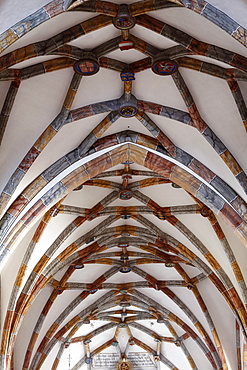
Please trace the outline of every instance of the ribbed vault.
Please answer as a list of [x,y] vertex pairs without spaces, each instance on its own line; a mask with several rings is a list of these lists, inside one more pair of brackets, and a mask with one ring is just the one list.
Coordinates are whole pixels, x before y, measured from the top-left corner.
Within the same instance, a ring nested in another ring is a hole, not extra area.
[[82,369],[95,370],[99,368],[124,370],[149,369],[240,370],[246,368],[247,311],[246,262],[247,253],[246,200],[247,183],[245,158],[247,121],[246,98],[247,65],[246,52],[246,32],[243,16],[246,6],[238,0],[234,9],[228,0],[219,5],[217,1],[151,0],[122,3],[94,0],[55,0],[49,3],[40,0],[34,5],[25,0],[20,8],[20,15],[8,5],[0,5],[6,17],[0,40],[0,87],[2,92],[0,122],[1,184],[0,207],[0,250],[2,291],[1,304],[1,368],[5,370]]

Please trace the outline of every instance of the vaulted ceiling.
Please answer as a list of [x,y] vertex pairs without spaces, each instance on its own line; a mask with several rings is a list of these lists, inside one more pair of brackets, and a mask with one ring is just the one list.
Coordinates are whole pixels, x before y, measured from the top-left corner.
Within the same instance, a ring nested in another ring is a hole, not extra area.
[[125,3],[95,0],[4,1],[0,5],[1,23],[0,52],[0,143],[1,193],[0,197],[1,325],[1,369],[6,370],[68,370],[105,368],[112,369],[122,360],[138,369],[221,370],[242,370],[247,368],[247,249],[246,201],[247,97],[247,22],[245,1],[161,0],[129,1]]

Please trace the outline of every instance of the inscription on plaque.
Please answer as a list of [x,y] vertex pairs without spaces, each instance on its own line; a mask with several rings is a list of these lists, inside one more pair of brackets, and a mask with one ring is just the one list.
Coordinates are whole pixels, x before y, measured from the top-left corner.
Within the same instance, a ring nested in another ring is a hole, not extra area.
[[[105,368],[116,368],[118,364],[119,360],[119,354],[115,353],[102,353],[95,356],[94,355],[93,364],[93,368],[97,368],[96,369],[104,367]],[[149,355],[149,354],[142,352],[129,352],[128,355],[128,360],[132,363],[132,367],[136,369],[139,368],[147,368],[145,367],[152,368],[150,367],[155,368],[154,364],[151,359]]]

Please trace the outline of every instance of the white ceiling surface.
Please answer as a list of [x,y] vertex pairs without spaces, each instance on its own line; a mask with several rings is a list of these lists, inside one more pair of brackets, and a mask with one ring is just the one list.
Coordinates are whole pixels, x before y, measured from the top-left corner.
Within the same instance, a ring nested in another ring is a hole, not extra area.
[[[30,147],[60,111],[65,96],[73,74],[72,68],[34,77],[22,82],[11,113],[0,150],[0,186],[1,190]],[[246,133],[235,103],[226,81],[198,72],[182,68],[181,72],[192,94],[202,117],[226,145],[243,168],[247,171],[246,148]],[[243,199],[247,198],[228,168],[198,132],[193,128],[166,118],[149,114],[151,118],[175,144],[195,157],[217,174],[239,193]],[[89,133],[107,114],[101,114],[65,125],[54,139],[50,142],[36,161],[15,192],[13,199],[45,169],[58,159],[78,146]],[[152,15],[192,35],[202,41],[214,44],[239,53],[247,57],[246,48],[210,22],[189,10],[172,8],[159,11]],[[227,303],[208,279],[199,283],[198,287],[218,331],[226,354],[229,370],[237,369],[235,347],[235,321]],[[136,74],[136,79],[133,83],[133,93],[137,98],[158,103],[186,111],[186,107],[171,77],[161,78],[153,74],[150,69]],[[118,98],[123,94],[123,84],[117,72],[101,68],[100,72],[94,76],[83,78],[74,102],[72,109],[96,102]],[[227,273],[239,293],[239,288],[226,257],[218,240],[212,230],[208,220],[197,214],[177,216],[206,246]],[[60,15],[39,26],[8,48],[5,53],[32,42],[47,38],[94,15],[88,13],[75,12]],[[21,370],[28,343],[34,327],[44,304],[53,290],[49,285],[39,294],[25,317],[18,336],[15,352],[15,370]],[[1,320],[3,325],[4,315],[7,309],[8,301],[19,265],[36,228],[37,222],[15,248],[2,270]],[[10,5],[9,1],[2,0],[0,4],[1,23],[0,33],[44,5],[48,1],[12,0]],[[162,206],[195,204],[194,200],[182,189],[173,189],[170,184],[146,188],[140,190]],[[48,247],[75,216],[60,214],[50,222],[28,267],[26,279],[34,266]],[[80,191],[71,193],[63,204],[91,208],[113,190],[96,187],[86,186]],[[118,35],[119,31],[111,25],[89,34],[71,43],[84,49],[94,47]],[[247,28],[245,0],[230,1],[211,0],[210,3],[218,7]],[[43,326],[39,338],[41,340],[49,328],[70,301],[78,295],[81,291],[65,291],[55,302]],[[247,263],[247,251],[228,226],[219,220],[246,279]],[[152,215],[144,215],[147,219],[153,222],[162,230],[168,233],[183,243],[195,253],[207,264],[209,264],[189,240],[166,221],[161,221]],[[189,307],[206,329],[212,338],[207,322],[192,293],[185,288],[170,288]],[[73,274],[69,281],[74,282],[92,282],[111,267],[106,265],[86,265],[84,269]],[[190,326],[190,320],[178,306],[163,294],[152,289],[138,289],[173,312]],[[164,264],[138,265],[138,267],[160,280],[181,280],[181,276],[172,269],[165,268]],[[127,119],[121,118],[106,131],[104,136],[128,129],[150,135],[146,128],[135,118]],[[189,370],[190,366],[179,348],[169,343],[162,343],[162,352],[181,370]],[[140,27],[136,26],[132,32],[137,36],[160,48],[165,48],[175,45],[175,43]],[[58,370],[69,370],[69,351],[71,356],[71,368],[84,353],[83,344],[74,344],[75,351],[70,347],[64,353]],[[64,242],[53,258],[72,242],[105,219],[101,217],[85,223]],[[199,370],[212,370],[211,366],[191,338],[185,342],[194,358]],[[131,62],[144,58],[142,54],[136,51],[114,51],[108,56],[126,62]],[[106,292],[102,290],[84,300],[66,319],[63,325],[83,309]],[[115,282],[142,281],[143,279],[133,273],[125,274],[118,272],[106,282]],[[164,336],[170,334],[165,327],[154,320],[140,323]],[[97,336],[91,345],[93,350],[112,337],[115,329]],[[40,370],[50,369],[59,348],[55,346]],[[142,204],[134,199],[126,203],[118,199],[109,205],[125,206]],[[3,102],[9,82],[0,82],[0,106]],[[184,269],[192,278],[200,273],[198,269],[183,264]],[[118,221],[112,225],[141,225],[131,219]],[[156,343],[145,334],[141,334],[142,340],[155,349]],[[84,325],[75,336],[84,335],[92,330],[92,326]],[[124,329],[121,329],[119,340],[121,346],[127,340]],[[33,60],[20,63],[19,68],[33,64]],[[62,270],[54,277],[59,280],[66,269]],[[175,328],[179,334],[183,334],[183,330],[174,324]],[[245,96],[247,89],[246,84],[241,84]],[[94,321],[94,328],[104,323]],[[105,352],[115,352],[114,347],[110,347]],[[144,351],[135,346],[134,351]],[[138,338],[137,329],[132,330]],[[161,364],[161,368],[168,369],[165,365]],[[134,164],[132,168],[142,168]],[[34,349],[40,344],[38,340]],[[117,178],[109,179],[118,182]],[[134,247],[129,250],[138,251]]]

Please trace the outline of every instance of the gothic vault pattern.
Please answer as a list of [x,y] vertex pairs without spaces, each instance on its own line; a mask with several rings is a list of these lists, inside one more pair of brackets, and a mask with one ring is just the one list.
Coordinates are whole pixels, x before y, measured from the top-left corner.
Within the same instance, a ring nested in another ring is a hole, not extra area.
[[247,73],[246,40],[247,30],[225,11],[203,0],[151,0],[122,3],[96,0],[54,0],[47,4],[39,0],[34,12],[25,13],[32,2],[25,0],[21,6],[19,20],[0,35],[0,88],[2,94],[0,120],[1,187],[0,204],[0,255],[2,288],[1,309],[1,366],[2,370],[93,369],[98,354],[117,353],[119,360],[128,360],[131,351],[148,353],[154,369],[192,370],[244,370],[247,365],[247,296],[246,279],[247,215],[246,135],[247,127],[246,90]]

